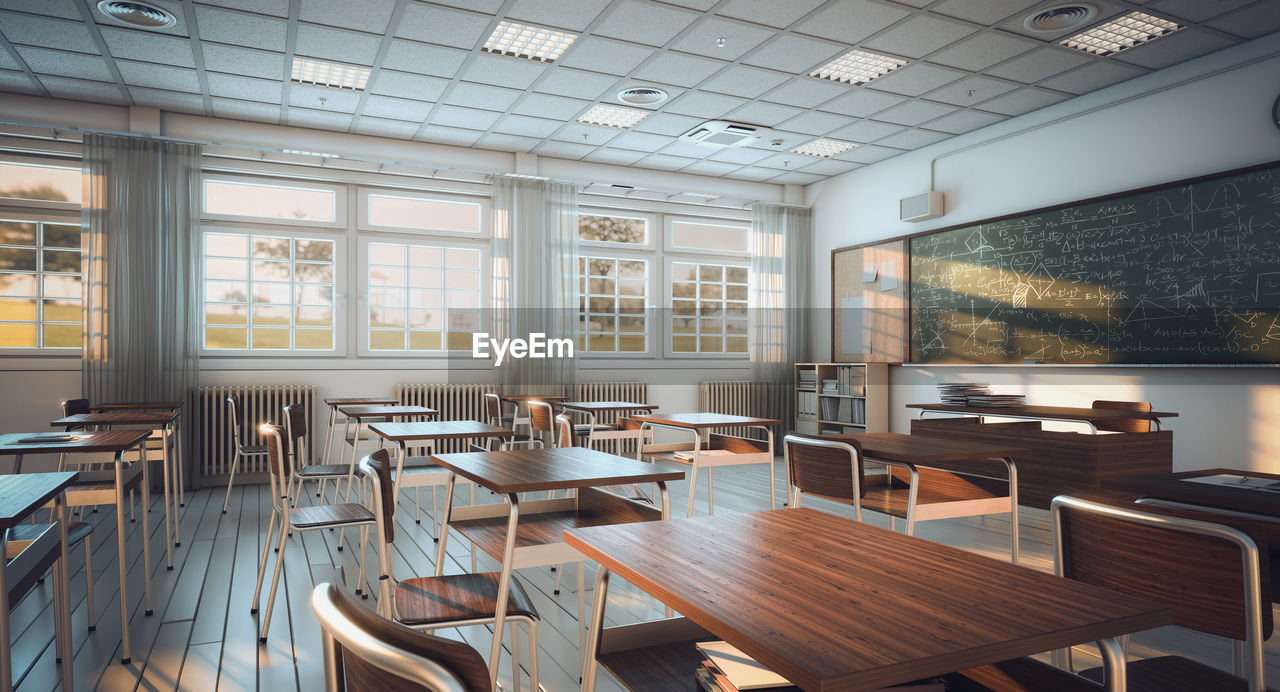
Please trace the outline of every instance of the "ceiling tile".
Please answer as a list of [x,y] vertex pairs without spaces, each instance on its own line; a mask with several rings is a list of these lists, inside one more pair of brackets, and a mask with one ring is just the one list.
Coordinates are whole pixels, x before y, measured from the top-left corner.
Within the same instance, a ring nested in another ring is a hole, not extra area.
[[272,81],[212,73],[206,74],[210,95],[236,99],[258,101],[277,104],[281,103],[282,97],[282,82]]
[[724,67],[727,63],[675,53],[661,53],[633,75],[638,79],[647,80],[684,87],[693,87]]
[[864,117],[878,112],[895,105],[902,103],[907,99],[862,87],[855,87],[847,95],[824,104],[820,107],[822,111],[857,117]]
[[653,53],[651,49],[607,39],[588,36],[577,40],[557,63],[567,67],[583,69],[620,76],[628,74]]
[[812,158],[801,155],[788,152],[783,152],[779,153],[775,153],[757,162],[755,166],[762,166],[787,171],[792,171],[807,165],[812,162]]
[[950,134],[919,129],[909,129],[877,141],[877,145],[889,146],[902,149],[913,150],[950,138]]
[[440,5],[444,5],[458,8],[494,14],[501,8],[504,0],[430,0],[433,4]]
[[267,52],[250,49],[207,42],[201,42],[200,46],[206,70],[267,79],[283,80],[285,73],[285,54]]
[[1256,38],[1280,30],[1280,12],[1276,12],[1270,2],[1261,2],[1237,12],[1217,18],[1207,24],[1211,27],[1247,38]]
[[968,107],[1015,89],[1018,85],[982,76],[971,76],[953,83],[934,91],[929,92],[928,96],[930,100]]
[[930,57],[930,62],[972,71],[980,71],[997,63],[1028,51],[1042,44],[1027,39],[994,31],[984,31],[963,40]]
[[289,105],[291,110],[295,107],[320,111],[331,111],[337,113],[354,113],[359,104],[361,95],[355,92],[321,87],[297,84],[292,84],[289,88]]
[[[186,10],[182,0],[148,0],[162,9],[169,11],[176,18],[173,26],[141,30],[150,35],[165,34],[182,38],[189,38],[191,33],[186,24]],[[108,17],[98,12],[91,12],[94,20],[101,27],[120,27],[133,30],[139,29],[137,27]]]
[[735,18],[777,28],[786,28],[822,4],[824,0],[789,0],[782,2],[775,0],[730,0],[717,8],[716,13]]
[[522,98],[512,111],[514,113],[564,121],[568,121],[582,112],[591,105],[589,101],[541,94],[528,94]]
[[52,97],[113,105],[128,105],[125,100],[117,84],[76,79],[58,76],[41,76],[40,81]]
[[522,92],[515,90],[468,83],[457,83],[445,98],[446,102],[452,105],[496,111],[506,111],[520,96]]
[[610,146],[645,152],[655,152],[672,142],[670,137],[650,134],[633,131],[625,131],[610,142]]
[[684,134],[703,122],[704,119],[679,115],[672,113],[655,113],[640,121],[633,129],[640,132],[672,136],[678,136]]
[[855,149],[841,156],[842,158],[848,160],[860,163],[872,163],[892,157],[902,153],[901,150],[874,145],[866,145]]
[[848,117],[838,116],[820,112],[808,112],[786,121],[779,126],[783,129],[815,136],[820,136],[836,128],[850,123]]
[[299,19],[303,21],[378,34],[385,33],[397,0],[361,0],[355,3],[348,0],[307,0],[300,5]]
[[845,44],[855,44],[898,21],[910,15],[909,11],[898,7],[861,0],[838,0],[822,10],[816,15],[806,20],[793,29],[798,32],[830,39]]
[[460,78],[470,81],[484,84],[522,89],[527,89],[549,68],[546,64],[504,56],[480,54],[475,56],[472,62],[464,68]]
[[114,78],[103,58],[97,55],[89,55],[25,46],[16,46],[17,53],[34,73],[74,77],[92,80],[114,82]]
[[1036,82],[1090,61],[1090,57],[1078,51],[1054,46],[1046,46],[1020,56],[1001,65],[985,70],[986,75],[1028,83]]
[[775,154],[772,152],[749,148],[741,147],[727,147],[717,152],[712,154],[708,157],[710,160],[737,164],[742,165],[750,165]]
[[885,52],[894,55],[911,58],[918,58],[935,51],[972,33],[974,29],[970,26],[956,22],[925,15],[917,15],[863,42],[866,49]]
[[717,4],[718,0],[667,0],[667,3],[698,10],[708,10]]
[[482,136],[483,132],[449,127],[429,126],[423,130],[417,139],[424,141],[457,146],[471,147]]
[[864,164],[836,159],[825,159],[804,167],[803,171],[820,175],[833,176],[861,167]]
[[1062,91],[1078,94],[1090,92],[1146,73],[1143,69],[1109,61],[1095,61],[1081,67],[1043,81],[1039,85]]
[[74,0],[5,0],[4,5],[6,9],[22,12],[59,17],[80,21],[81,17]]
[[804,112],[802,109],[770,103],[757,102],[747,104],[729,113],[727,117],[732,120],[751,124],[760,125],[771,128]]
[[780,35],[747,56],[742,63],[764,67],[793,74],[806,74],[815,67],[825,63],[847,51],[847,46],[798,36]]
[[12,56],[8,50],[4,49],[0,49],[0,69],[7,70],[20,70],[22,69],[16,59]]
[[661,154],[653,154],[642,159],[639,163],[642,167],[668,171],[677,171],[698,162],[696,159],[692,159]]
[[356,125],[357,134],[405,139],[412,138],[421,125],[416,122],[409,122],[372,117],[366,115],[359,118]]
[[[704,17],[679,39],[672,43],[669,47],[681,51],[724,60],[736,60],[772,36],[772,31],[746,24],[713,17]],[[725,38],[725,46],[717,46],[718,38]]]
[[805,172],[796,172],[794,171],[785,173],[769,179],[768,182],[779,184],[788,184],[807,185],[822,180],[824,176],[812,174]]
[[626,150],[612,149],[600,149],[585,156],[585,160],[602,163],[626,166],[633,164],[645,157],[645,153]]
[[830,133],[830,137],[861,143],[871,142],[905,130],[901,126],[870,120],[861,120],[850,125]]
[[204,108],[203,97],[198,93],[184,93],[141,87],[131,87],[128,92],[136,105],[163,109],[168,111],[198,114],[204,114]]
[[716,148],[711,148],[691,142],[677,139],[668,139],[668,144],[659,150],[659,153],[672,156],[677,156],[691,159],[700,160],[715,152]]
[[743,99],[734,97],[694,91],[690,91],[675,99],[667,106],[666,110],[674,113],[710,119],[718,118],[747,102]]
[[910,126],[915,126],[927,121],[956,111],[952,106],[926,101],[911,101],[876,114],[876,119],[886,122]]
[[299,24],[296,33],[295,55],[366,66],[372,66],[376,59],[382,40],[379,36],[307,24]]
[[536,138],[496,133],[491,133],[483,136],[475,145],[480,148],[500,151],[523,152],[529,152],[541,143],[540,139]]
[[1064,94],[1028,86],[1018,90],[981,103],[978,107],[984,110],[1011,116],[1021,115],[1070,98]]
[[26,73],[17,71],[5,70],[0,71],[0,91],[12,93],[37,94],[43,94],[42,90]]
[[117,60],[115,64],[126,84],[131,86],[146,87],[182,92],[201,93],[200,84],[195,70],[177,67]]
[[769,135],[750,144],[749,148],[775,153],[787,151],[815,138],[810,135],[781,130],[773,130]]
[[289,0],[195,0],[196,4],[211,4],[232,9],[237,9],[287,18],[289,9]]
[[244,46],[279,52],[286,51],[286,22],[257,15],[227,10],[197,4],[195,11],[201,40]]
[[83,21],[66,21],[53,18],[10,12],[0,12],[0,32],[12,43],[85,53],[100,54],[97,45]]
[[779,173],[777,169],[760,167],[744,167],[725,176],[734,179],[761,182],[777,176]]
[[732,66],[721,71],[698,87],[699,89],[748,98],[754,98],[788,80],[788,76],[776,72],[741,66]]
[[465,61],[468,55],[467,51],[428,45],[411,41],[394,39],[383,61],[382,67],[410,72],[452,78]]
[[972,110],[961,110],[926,123],[927,128],[955,134],[960,134],[981,128],[1001,121],[1008,118],[1004,116]]
[[911,96],[917,96],[964,77],[966,73],[948,68],[944,68],[924,63],[910,64],[872,82],[875,89]]
[[1042,0],[945,0],[930,7],[930,11],[945,15],[986,25],[996,24],[1013,15],[1025,16],[1027,8],[1042,3]]
[[400,22],[395,28],[395,36],[470,50],[487,38],[493,18],[488,15],[461,11],[420,3],[413,3],[407,6]]
[[539,155],[574,160],[579,159],[594,151],[595,146],[548,140],[541,143],[535,150]]
[[847,86],[824,80],[805,78],[796,78],[764,95],[762,99],[768,101],[807,108],[812,108],[845,94],[850,90]]
[[583,125],[575,122],[568,124],[552,135],[553,140],[601,146],[624,132],[615,128],[611,128]]
[[637,0],[627,0],[614,5],[604,20],[593,29],[592,34],[656,46],[663,46],[691,23],[698,18],[697,14],[650,2],[644,2]]
[[433,104],[422,101],[374,95],[369,95],[366,99],[362,112],[362,116],[372,116],[420,123],[426,119],[429,114]]
[[444,79],[383,69],[378,71],[369,90],[373,94],[430,101],[437,101],[450,82]]
[[176,38],[156,35],[148,32],[102,27],[101,31],[103,38],[112,57],[150,62],[159,64],[195,68],[190,39]]
[[1192,27],[1185,29],[1118,54],[1113,58],[1119,61],[1143,66],[1154,70],[1170,66],[1201,55],[1216,51],[1240,41],[1228,38]]
[[278,105],[213,97],[211,101],[215,117],[237,119],[271,123],[278,123],[281,109]]
[[505,14],[509,19],[578,32],[583,31],[609,4],[609,0],[515,0]]
[[712,161],[699,161],[684,168],[682,172],[701,175],[715,176],[718,177],[732,172],[741,167],[737,164]]
[[[1203,0],[1157,0],[1148,5],[1145,11],[1150,10],[1157,14],[1173,19],[1188,20],[1192,22],[1202,22],[1253,2],[1253,0],[1214,0],[1210,2]],[[1277,12],[1277,8],[1273,6],[1270,11]]]
[[561,67],[553,67],[540,83],[534,87],[536,91],[567,97],[595,100],[618,82],[617,78]]
[[352,116],[345,113],[338,113],[290,107],[287,116],[287,122],[289,126],[338,131],[348,130],[351,124]]
[[544,138],[548,137],[561,126],[564,122],[539,118],[515,115],[507,115],[501,119],[493,129],[497,132],[528,137]]
[[473,129],[489,129],[500,116],[500,113],[448,105],[439,108],[432,118],[432,124],[449,127],[459,127]]

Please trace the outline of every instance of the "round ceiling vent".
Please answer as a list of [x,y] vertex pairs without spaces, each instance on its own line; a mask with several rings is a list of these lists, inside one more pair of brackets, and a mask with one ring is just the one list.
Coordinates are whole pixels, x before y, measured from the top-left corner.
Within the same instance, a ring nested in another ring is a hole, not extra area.
[[652,87],[634,87],[622,91],[618,93],[617,98],[622,102],[634,105],[648,106],[652,106],[666,101],[669,97],[668,93],[663,90]]
[[97,5],[99,12],[112,19],[133,26],[150,29],[155,29],[173,26],[176,22],[176,17],[168,11],[153,4],[136,0],[101,0]]
[[1054,6],[1037,12],[1027,17],[1023,22],[1023,27],[1032,32],[1042,34],[1058,34],[1087,24],[1097,16],[1098,10],[1094,5],[1079,3],[1071,3]]

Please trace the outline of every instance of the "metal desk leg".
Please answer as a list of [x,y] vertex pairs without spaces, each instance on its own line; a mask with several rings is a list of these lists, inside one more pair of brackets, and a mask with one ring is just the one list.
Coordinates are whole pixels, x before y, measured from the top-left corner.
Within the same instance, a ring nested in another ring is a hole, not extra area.
[[174,447],[177,489],[179,506],[185,508],[184,465],[185,458],[183,454],[180,417],[174,420]]
[[766,434],[768,442],[769,460],[768,464],[769,466],[770,491],[771,509],[777,509],[776,496],[776,487],[774,461],[774,435],[771,427],[762,427]]
[[[170,476],[167,428],[166,425],[162,437],[162,473],[166,550],[166,570],[173,570],[172,548],[177,542],[172,530],[170,499]],[[144,506],[150,507],[148,500],[144,500]],[[148,496],[144,490],[144,499]]]
[[173,495],[172,499],[173,511],[173,533],[174,547],[181,547],[180,526],[180,513],[178,509],[180,502],[181,487],[179,467],[179,452],[176,441],[176,422],[168,427],[169,437],[174,443],[172,449],[166,444],[164,451],[166,455],[166,468],[171,462],[172,466]]
[[[9,610],[6,602],[6,607],[0,610],[0,642],[5,642],[0,648],[0,692],[12,692],[12,650],[8,643],[10,639],[10,633]],[[0,593],[8,594],[8,587],[6,569],[6,560],[0,560]],[[7,546],[10,530],[5,528],[1,547],[5,548],[7,556]]]
[[1010,508],[1010,530],[1011,558],[1012,564],[1019,564],[1020,558],[1020,521],[1019,514],[1017,469],[1014,461],[1010,456],[1003,459],[1007,465],[1008,473]]
[[55,600],[61,600],[61,608],[54,608],[58,619],[54,628],[62,630],[62,636],[57,638],[62,671],[62,689],[66,692],[72,692],[74,688],[74,666],[71,623],[71,609],[69,583],[69,572],[67,522],[67,507],[64,493],[59,493],[55,498],[55,510],[58,520],[60,544],[60,556],[54,569],[55,585]]
[[689,484],[689,494],[687,512],[688,518],[693,516],[696,485],[702,441],[702,437],[699,431],[693,430],[694,440],[693,458],[691,466],[691,472]]
[[591,613],[590,633],[587,639],[586,649],[583,653],[583,664],[581,688],[582,692],[594,692],[598,667],[597,658],[604,620],[604,610],[607,600],[607,595],[610,572],[602,564],[598,569],[594,587],[593,603]]
[[1114,637],[1098,641],[1098,645],[1101,651],[1104,664],[1105,689],[1109,692],[1126,692],[1127,687],[1126,674],[1126,660],[1124,650],[1119,637]]
[[448,532],[448,524],[450,519],[457,474],[449,472],[446,488],[446,498],[444,512],[439,516],[439,521],[437,554],[435,564],[435,576],[442,576]]
[[493,641],[490,654],[489,667],[491,681],[497,688],[497,669],[502,648],[503,634],[514,562],[514,555],[519,519],[519,503],[518,494],[512,493],[507,495],[509,514],[507,529],[507,535],[502,564],[502,569],[499,582],[494,625]]
[[[125,532],[124,520],[123,453],[117,452],[115,456],[114,477],[116,500],[116,529],[118,556],[119,598],[121,625],[121,664],[130,664],[129,632]],[[144,489],[148,483],[145,470],[146,462],[142,461],[144,473]],[[143,511],[144,527],[147,523],[148,511]],[[149,531],[144,528],[144,544]],[[141,454],[145,457],[145,441]],[[149,565],[145,565],[145,572],[149,574]]]

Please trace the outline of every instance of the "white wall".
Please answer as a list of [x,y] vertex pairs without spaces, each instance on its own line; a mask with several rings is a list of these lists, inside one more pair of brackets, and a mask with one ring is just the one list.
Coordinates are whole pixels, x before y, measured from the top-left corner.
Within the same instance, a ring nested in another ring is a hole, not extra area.
[[[1269,118],[1280,83],[1280,33],[1209,55],[809,186],[807,196],[815,211],[815,249],[812,290],[819,307],[830,308],[830,252],[835,248],[981,220],[1280,159],[1280,133]],[[960,379],[991,382],[1000,391],[1025,392],[1034,404],[1084,405],[1096,398],[1150,400],[1156,408],[1181,414],[1167,426],[1175,431],[1175,469],[1223,466],[1280,472],[1280,368],[1105,367],[1010,366],[998,367],[903,366],[891,368],[891,430],[907,432],[911,416],[903,404],[936,401],[936,381]],[[946,214],[940,218],[915,224],[898,221],[898,199],[929,190],[931,160],[935,162],[935,189],[946,194]],[[815,330],[814,343],[830,344],[830,322],[823,320]]]

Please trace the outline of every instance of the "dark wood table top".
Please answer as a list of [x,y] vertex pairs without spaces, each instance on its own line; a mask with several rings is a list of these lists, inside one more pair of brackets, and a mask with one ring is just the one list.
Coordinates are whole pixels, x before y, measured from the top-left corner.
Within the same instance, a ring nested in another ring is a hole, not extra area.
[[60,418],[51,422],[52,426],[59,427],[131,425],[150,425],[159,427],[170,424],[178,418],[180,414],[175,411],[131,410],[119,410],[107,412],[77,414]]
[[596,412],[629,411],[636,410],[651,411],[659,407],[655,405],[628,402],[612,401],[591,402],[582,401],[578,402],[562,402],[557,405],[562,408],[586,412]]
[[324,403],[332,408],[336,408],[340,406],[365,404],[368,405],[392,405],[400,403],[398,399],[390,397],[330,397],[323,399]]
[[1154,411],[1134,411],[1118,409],[1101,409],[1081,407],[1070,407],[1027,405],[992,407],[932,403],[928,404],[907,404],[906,408],[919,409],[930,411],[977,414],[997,417],[1007,415],[1057,420],[1077,421],[1094,423],[1127,420],[1150,420],[1164,418],[1178,417],[1178,413]]
[[653,464],[581,447],[565,448],[520,449],[486,452],[473,452],[438,455],[433,458],[439,465],[497,493],[505,494],[534,491],[683,480],[684,471],[670,471]]
[[866,690],[1170,624],[1171,612],[1163,606],[812,509],[800,508],[568,530],[566,543],[806,690]]
[[13,433],[0,435],[0,455],[34,454],[47,453],[80,453],[119,452],[133,447],[150,438],[150,430],[132,430],[124,429],[76,433],[77,440],[45,443],[24,443],[18,441],[41,433]]
[[565,400],[569,397],[557,395],[523,394],[499,394],[500,399],[504,401],[515,402],[537,401],[550,402],[556,402]]
[[1152,498],[1253,514],[1280,520],[1280,494],[1259,490],[1204,483],[1192,482],[1185,479],[1216,475],[1233,475],[1272,480],[1280,483],[1280,475],[1261,472],[1220,468],[1214,468],[1168,474],[1121,478],[1117,478],[1106,483],[1107,487]]
[[368,429],[388,440],[398,442],[405,441],[501,437],[514,437],[514,431],[477,421],[462,420],[458,421],[383,422],[370,424]]
[[184,405],[184,401],[151,401],[149,402],[106,402],[97,404],[90,407],[91,411],[96,412],[127,411],[173,411],[180,410]]
[[771,426],[780,425],[781,421],[774,419],[759,418],[713,413],[669,413],[667,414],[650,414],[638,415],[631,417],[637,421],[691,429],[702,429],[718,427],[743,426],[747,425],[758,426]]
[[422,415],[434,416],[439,412],[428,407],[409,405],[342,405],[337,409],[350,418],[359,419],[375,417],[396,417]]
[[74,472],[12,474],[0,476],[0,530],[11,528],[25,519],[34,511],[43,506],[75,481],[78,474]]
[[857,434],[822,434],[818,438],[857,442],[866,456],[881,459],[925,466],[935,463],[1024,456],[1032,454],[1030,449],[1008,445],[982,443],[938,437],[881,432]]

